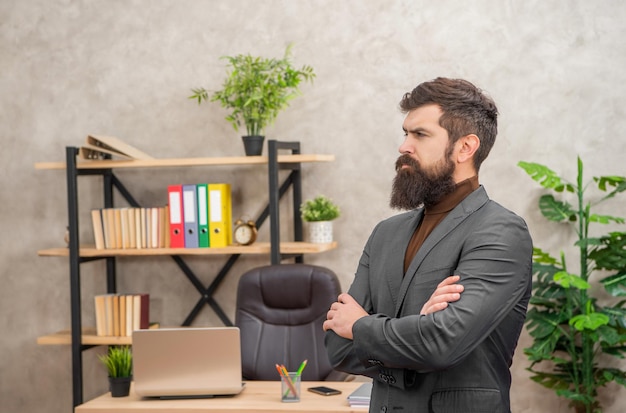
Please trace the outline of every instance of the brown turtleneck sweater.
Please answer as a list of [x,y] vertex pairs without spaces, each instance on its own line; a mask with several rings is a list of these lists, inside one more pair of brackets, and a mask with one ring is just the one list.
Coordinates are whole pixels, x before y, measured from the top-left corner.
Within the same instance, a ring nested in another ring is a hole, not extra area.
[[467,196],[479,187],[478,176],[474,176],[457,184],[454,192],[447,195],[437,204],[425,210],[422,220],[418,225],[407,247],[404,262],[404,272],[406,272],[415,255],[425,240],[433,230],[447,215],[454,208]]

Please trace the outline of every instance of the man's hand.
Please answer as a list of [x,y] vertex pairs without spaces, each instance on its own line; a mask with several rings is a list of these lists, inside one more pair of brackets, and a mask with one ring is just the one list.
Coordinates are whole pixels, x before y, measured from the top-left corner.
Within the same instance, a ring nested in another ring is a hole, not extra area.
[[438,285],[436,289],[431,296],[429,300],[425,303],[420,312],[420,315],[424,315],[436,312],[447,308],[448,303],[456,301],[460,299],[460,293],[464,290],[463,286],[456,283],[461,279],[457,274],[452,276],[448,277]]
[[343,293],[338,296],[338,301],[332,304],[327,314],[327,320],[323,323],[323,328],[325,331],[332,330],[341,337],[349,339],[353,339],[352,328],[355,322],[359,319],[369,314],[347,293]]

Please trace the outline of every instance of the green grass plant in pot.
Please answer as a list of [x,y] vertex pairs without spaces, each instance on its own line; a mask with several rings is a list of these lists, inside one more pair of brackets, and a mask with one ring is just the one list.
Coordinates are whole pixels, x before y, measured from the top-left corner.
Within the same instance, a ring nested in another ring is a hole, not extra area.
[[107,354],[99,356],[100,361],[104,364],[107,369],[109,378],[110,389],[112,397],[124,397],[129,395],[130,386],[132,379],[132,352],[130,346],[125,345],[123,346],[109,346]]
[[[626,221],[621,217],[593,213],[598,205],[612,199],[626,190],[626,176],[599,176],[586,183],[583,177],[583,163],[579,158],[576,182],[569,182],[547,167],[536,163],[519,162],[519,166],[543,187],[556,193],[559,199],[548,193],[539,198],[539,208],[543,216],[552,222],[572,226],[577,236],[573,243],[579,273],[569,267],[563,251],[557,258],[538,248],[533,249],[533,290],[526,322],[528,330],[533,340],[532,345],[524,350],[531,363],[528,369],[532,374],[531,379],[567,399],[576,413],[602,412],[598,390],[612,382],[626,387],[626,373],[617,362],[626,356],[626,231],[609,231],[599,237],[590,235],[590,225],[609,224],[616,227]],[[623,201],[616,206],[623,211]]]
[[320,195],[312,199],[305,201],[300,207],[301,216],[304,221],[308,223],[309,235],[310,242],[315,243],[329,243],[333,241],[333,228],[332,221],[340,216],[340,208],[329,198],[323,195]]
[[192,89],[193,95],[188,98],[197,100],[199,104],[203,101],[207,100],[220,102],[221,106],[231,111],[225,118],[237,132],[241,126],[245,125],[247,135],[243,137],[245,143],[249,138],[261,143],[254,149],[246,150],[246,155],[262,155],[265,128],[274,122],[280,112],[289,106],[290,101],[301,94],[299,87],[302,81],[312,81],[315,76],[313,68],[307,65],[296,68],[291,61],[291,43],[281,59],[253,56],[249,54],[222,57],[228,61],[228,72],[221,89],[210,94],[205,88]]

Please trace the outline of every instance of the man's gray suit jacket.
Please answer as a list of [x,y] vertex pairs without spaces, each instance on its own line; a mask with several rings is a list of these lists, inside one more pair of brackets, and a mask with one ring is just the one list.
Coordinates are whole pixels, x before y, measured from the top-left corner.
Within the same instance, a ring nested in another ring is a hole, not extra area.
[[[510,412],[510,368],[514,352],[525,318],[532,282],[532,243],[525,221],[490,199],[481,185],[453,209],[428,237],[404,274],[403,267],[405,251],[413,233],[422,217],[423,209],[396,215],[378,224],[372,233],[365,247],[349,292],[371,315],[358,320],[353,327],[353,340],[344,339],[329,330],[326,335],[326,345],[331,362],[338,370],[372,377],[374,382],[369,412],[498,413]],[[460,275],[464,290],[459,301],[453,302],[444,310],[420,317],[420,310],[442,280],[453,274]]]

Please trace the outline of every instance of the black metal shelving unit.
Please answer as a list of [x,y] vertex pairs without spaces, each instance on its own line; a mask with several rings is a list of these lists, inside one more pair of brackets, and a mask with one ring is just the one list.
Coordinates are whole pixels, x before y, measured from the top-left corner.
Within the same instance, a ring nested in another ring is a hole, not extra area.
[[[80,250],[78,207],[78,177],[88,175],[103,176],[104,208],[114,207],[114,190],[115,188],[132,207],[141,206],[114,173],[112,168],[92,169],[82,169],[78,167],[77,160],[79,149],[75,147],[66,147],[66,164],[69,242],[69,262],[71,313],[71,346],[73,405],[75,407],[83,403],[83,367],[82,352],[95,345],[83,345],[82,338],[81,301],[81,281],[80,268],[81,264],[96,260],[106,260],[107,293],[116,293],[116,257],[81,257]],[[256,220],[257,227],[261,227],[269,217],[270,233],[270,263],[278,264],[285,259],[293,259],[297,262],[303,262],[303,253],[281,254],[280,247],[280,228],[279,203],[290,188],[292,192],[294,241],[303,241],[303,226],[299,211],[302,200],[301,162],[285,163],[278,163],[279,151],[289,151],[293,155],[300,154],[300,143],[268,140],[268,184],[269,202]],[[209,286],[205,286],[185,263],[182,256],[178,255],[171,256],[183,273],[198,291],[201,297],[181,325],[188,327],[207,304],[219,317],[226,326],[233,324],[213,297],[214,294],[241,254],[230,255]],[[288,170],[289,174],[281,183],[279,180],[279,170]]]

